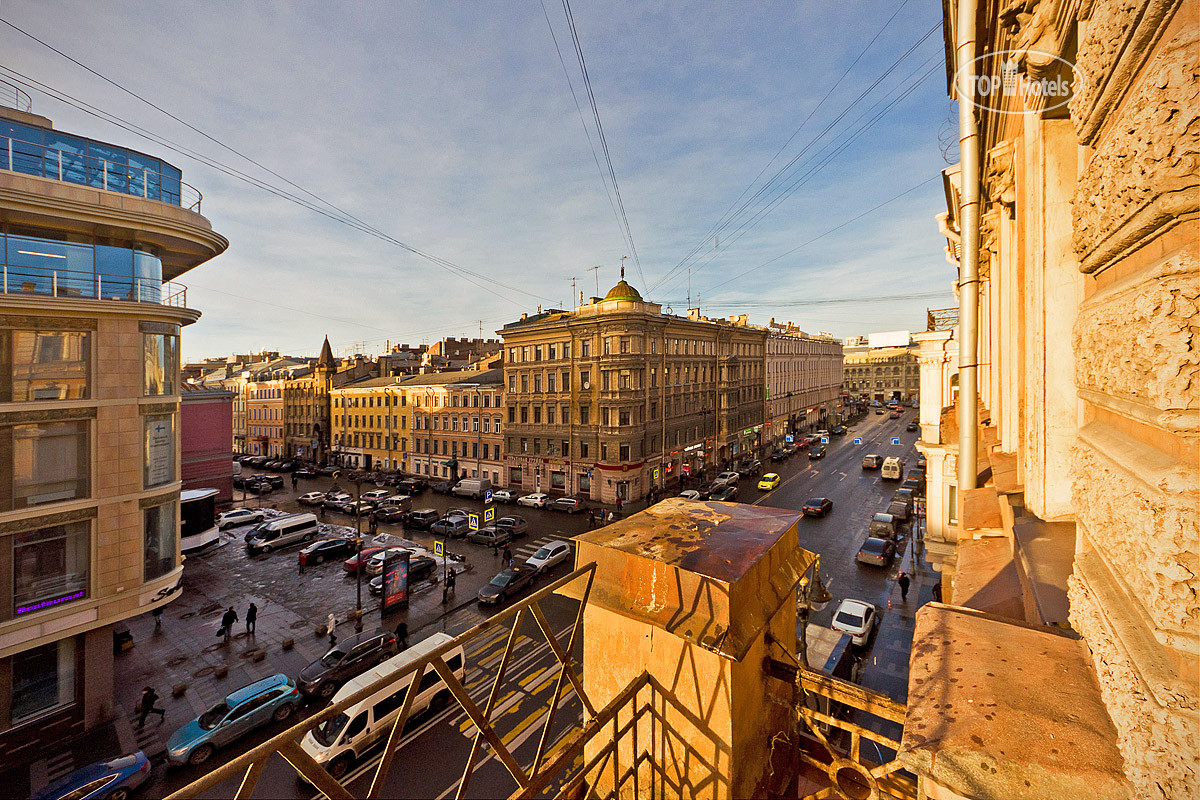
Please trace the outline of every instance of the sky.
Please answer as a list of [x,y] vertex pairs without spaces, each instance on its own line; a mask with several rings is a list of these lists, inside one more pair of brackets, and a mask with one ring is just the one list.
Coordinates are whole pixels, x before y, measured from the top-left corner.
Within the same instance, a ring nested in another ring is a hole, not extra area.
[[[26,86],[35,110],[62,130],[138,149],[174,163],[203,195],[201,212],[230,243],[227,252],[182,276],[189,304],[204,316],[183,331],[184,360],[266,350],[315,356],[326,334],[339,356],[456,336],[493,336],[501,326],[541,307],[570,307],[617,282],[623,260],[627,279],[648,298],[680,313],[697,302],[709,317],[745,313],[758,325],[772,318],[841,337],[885,330],[924,329],[925,309],[954,305],[953,278],[933,216],[944,210],[941,147],[952,108],[946,94],[939,4],[916,0],[881,3],[793,2],[572,2],[570,7],[624,212],[607,181],[608,167],[561,0],[494,2],[7,2],[0,4],[0,17],[208,135],[208,139],[7,25],[0,26],[0,80],[20,80],[9,69],[324,209],[325,216]],[[354,217],[380,237],[337,221]]]

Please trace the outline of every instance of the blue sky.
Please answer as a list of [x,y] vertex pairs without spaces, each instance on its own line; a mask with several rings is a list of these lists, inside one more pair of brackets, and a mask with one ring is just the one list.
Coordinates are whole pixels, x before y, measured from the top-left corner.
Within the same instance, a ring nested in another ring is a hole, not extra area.
[[[229,252],[183,276],[190,304],[205,315],[184,333],[186,359],[265,349],[315,355],[327,333],[337,352],[376,352],[391,343],[492,332],[524,311],[571,302],[571,279],[590,297],[598,264],[601,293],[617,280],[621,256],[628,254],[539,3],[256,3],[8,2],[0,8],[3,17],[324,199],[408,245],[488,277],[489,292],[422,258],[253,187],[34,91],[34,110],[53,119],[57,128],[145,150],[173,162],[204,195],[203,212],[231,242]],[[661,281],[693,248],[691,291],[713,317],[745,310],[760,324],[772,317],[840,335],[923,327],[924,308],[952,305],[952,279],[933,216],[945,208],[939,179],[781,258],[780,256],[936,174],[945,164],[937,140],[948,113],[939,29],[858,105],[851,102],[940,19],[939,4],[909,1],[886,27],[898,4],[807,2],[624,3],[575,1],[572,9],[641,268],[627,259],[627,278],[650,298],[682,312],[688,299],[687,270]],[[0,63],[275,185],[279,181],[6,26],[0,26]],[[810,113],[811,117],[763,178],[809,147],[791,175],[808,175],[794,193],[735,237],[734,232],[762,206],[753,205],[718,236],[705,236]],[[560,0],[545,4],[589,125],[591,118]],[[832,152],[869,119],[872,103],[886,104],[914,83],[913,92],[835,156]],[[941,295],[889,302],[815,303],[811,301],[925,293]],[[875,34],[880,35],[840,84],[835,84]],[[822,140],[810,142],[848,106],[850,110]]]

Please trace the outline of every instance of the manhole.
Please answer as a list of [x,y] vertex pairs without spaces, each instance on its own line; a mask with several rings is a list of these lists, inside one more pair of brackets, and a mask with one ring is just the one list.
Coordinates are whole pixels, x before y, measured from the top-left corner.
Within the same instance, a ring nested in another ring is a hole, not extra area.
[[307,627],[309,623],[304,620],[297,620],[290,624],[289,629],[296,630]]
[[210,619],[216,619],[222,617],[222,612],[219,607],[218,609],[204,613],[204,617]]
[[223,642],[219,642],[217,643],[211,644],[203,648],[202,652],[206,653],[210,653],[219,650],[225,646]]
[[193,678],[196,679],[202,678],[213,673],[215,669],[213,665],[209,665],[201,668],[193,673]]
[[197,614],[194,612],[189,611],[182,614],[178,617],[181,620],[185,620],[193,617]]
[[166,662],[168,667],[175,667],[185,663],[189,659],[185,656],[178,656],[170,659]]
[[222,608],[221,604],[213,602],[207,605],[200,609],[199,613],[204,614],[209,613],[213,611],[220,611]]

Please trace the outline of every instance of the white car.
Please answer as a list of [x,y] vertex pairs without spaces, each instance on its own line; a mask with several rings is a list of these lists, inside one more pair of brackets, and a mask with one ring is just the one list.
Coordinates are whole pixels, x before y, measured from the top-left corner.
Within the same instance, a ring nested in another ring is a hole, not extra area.
[[701,500],[701,496],[699,492],[695,490],[685,490],[680,493],[679,497],[690,500],[697,501]]
[[544,572],[570,558],[571,554],[570,546],[567,542],[556,540],[547,543],[532,556],[527,559],[526,563],[540,573]]
[[400,555],[407,552],[411,555],[411,551],[407,548],[391,548],[376,553],[368,557],[365,568],[366,574],[374,576],[381,574],[385,559],[391,557]]
[[517,499],[517,505],[538,508],[545,508],[549,500],[548,494],[540,493],[531,494],[523,496]]
[[734,471],[727,471],[719,474],[715,479],[715,483],[726,486],[732,486],[737,485],[740,476],[738,472]]
[[314,506],[323,504],[326,498],[324,493],[315,491],[303,494],[297,498],[297,503],[304,505],[312,505]]
[[493,491],[493,501],[497,503],[504,503],[506,504],[515,502],[517,499],[517,494],[509,490],[504,490],[502,489]]
[[877,622],[876,608],[872,605],[859,600],[845,599],[839,606],[835,614],[831,627],[835,630],[850,635],[853,643],[857,645],[864,645],[869,638]]
[[263,511],[244,508],[236,508],[224,512],[219,515],[216,520],[218,529],[223,530],[229,528],[251,523],[259,523],[265,520],[265,515]]

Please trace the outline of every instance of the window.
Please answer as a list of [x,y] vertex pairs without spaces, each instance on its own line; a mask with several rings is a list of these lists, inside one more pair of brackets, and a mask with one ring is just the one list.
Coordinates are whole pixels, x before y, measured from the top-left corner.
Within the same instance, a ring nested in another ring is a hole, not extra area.
[[144,581],[150,581],[170,572],[176,567],[176,514],[175,501],[145,509],[144,514]]
[[630,460],[630,446],[627,444],[621,444],[619,450],[619,456],[621,462],[626,462]]
[[538,393],[542,392],[542,373],[535,373],[533,377],[534,381],[534,392]]
[[88,399],[90,395],[91,334],[84,332],[71,332],[24,330],[0,330],[0,402],[18,402],[44,400]]
[[179,356],[178,335],[159,332],[143,332],[143,395],[150,396],[173,395],[178,393]]
[[76,639],[72,636],[25,651],[10,657],[11,682],[11,706],[8,720],[0,718],[0,725],[19,723],[73,702],[75,698]]
[[499,434],[501,433],[501,417],[494,417],[494,433]]
[[580,377],[581,387],[584,391],[590,389],[590,370],[580,370]]
[[528,424],[528,414],[529,410],[528,406],[522,405],[520,408],[520,420],[522,424]]
[[547,391],[552,393],[556,392],[556,374],[552,371],[547,374]]
[[540,424],[542,421],[542,406],[536,404],[533,408],[533,422],[536,424]]
[[591,344],[590,339],[583,339],[580,343],[580,355],[584,358],[590,357],[591,353]]
[[590,425],[590,406],[586,405],[581,405],[579,409],[580,425]]
[[552,405],[548,405],[546,408],[546,423],[552,425],[556,424],[556,407]]
[[570,444],[568,440],[561,440],[561,450],[560,455],[564,458],[570,458]]
[[3,546],[10,547],[13,567],[11,605],[5,602],[5,612],[0,618],[9,619],[87,597],[89,582],[91,523],[85,521],[16,533]]
[[529,378],[528,374],[522,374],[520,377],[521,388],[521,392],[526,393],[529,391]]
[[0,489],[0,511],[9,511],[49,503],[88,497],[90,491],[90,462],[88,422],[80,420],[0,427]]
[[580,450],[580,458],[585,459],[589,457],[589,442],[581,442],[579,450]]
[[631,423],[631,412],[627,409],[619,409],[618,424],[622,427],[628,427]]
[[525,438],[520,438],[520,453],[528,453],[528,440]]
[[144,487],[149,488],[170,483],[176,480],[175,463],[176,440],[174,428],[174,415],[150,415],[144,417]]
[[570,405],[562,405],[561,408],[561,417],[560,417],[562,424],[570,424]]
[[508,419],[509,423],[516,423],[516,406],[508,406]]
[[510,485],[519,486],[522,481],[522,475],[521,468],[517,467],[510,467],[509,470],[510,477],[509,481]]

